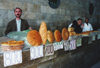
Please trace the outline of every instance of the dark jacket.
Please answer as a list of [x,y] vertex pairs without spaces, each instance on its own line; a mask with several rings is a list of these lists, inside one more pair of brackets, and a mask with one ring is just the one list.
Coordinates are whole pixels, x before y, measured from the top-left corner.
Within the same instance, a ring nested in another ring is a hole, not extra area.
[[81,33],[82,31],[82,30],[81,26],[77,24],[74,24],[70,27],[73,27],[75,32],[77,33]]
[[[9,22],[6,29],[5,34],[6,35],[10,32],[17,31],[16,19],[13,19],[13,20]],[[27,21],[23,19],[21,19],[21,31],[26,30],[29,28],[29,25]]]
[[81,33],[82,31],[82,30],[81,26],[77,26],[75,29],[76,34],[77,33]]

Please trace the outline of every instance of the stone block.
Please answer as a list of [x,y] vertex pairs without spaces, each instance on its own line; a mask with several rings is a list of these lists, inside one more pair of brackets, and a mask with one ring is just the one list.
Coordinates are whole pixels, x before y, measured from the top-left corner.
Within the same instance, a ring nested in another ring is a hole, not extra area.
[[48,6],[41,6],[41,13],[45,13],[52,14],[57,14],[56,11],[56,9],[53,9]]
[[27,6],[27,11],[34,12],[38,12],[39,14],[40,10],[40,5],[36,4],[32,4],[28,3]]
[[8,18],[8,12],[9,11],[2,9],[0,11],[0,18],[4,19]]
[[5,15],[8,15],[8,19],[12,20],[13,19],[15,18],[14,10],[8,10],[8,14]]
[[[44,21],[48,22],[48,28],[51,29],[52,29],[51,27],[53,26],[49,26],[49,22],[51,25],[51,21],[53,24],[58,22],[61,23],[62,23],[60,26],[61,28],[65,26],[66,24],[66,27],[69,23],[70,25],[70,22],[76,19],[76,21],[79,17],[81,18],[88,17],[92,17],[90,18],[94,20],[91,20],[91,24],[92,23],[96,22],[95,23],[99,22],[99,16],[97,20],[97,14],[98,16],[100,15],[99,10],[99,0],[94,0],[89,2],[88,0],[80,1],[82,0],[61,0],[61,2],[59,8],[55,9],[53,9],[49,6],[48,1],[49,0],[0,0],[0,18],[4,20],[1,20],[5,23],[3,25],[5,29],[7,24],[7,23],[14,18],[15,18],[14,14],[13,13],[13,9],[16,7],[20,7],[23,11],[23,13],[22,18],[26,19],[31,20],[33,21],[30,21],[30,25],[34,27],[33,24],[36,24],[36,27],[34,28],[37,28],[37,30],[40,25],[40,21],[46,20]],[[93,16],[90,16],[89,13],[89,3],[93,3],[94,7],[95,7],[94,11]],[[57,23],[54,27],[53,25],[54,29],[53,27],[54,30],[58,25]],[[63,25],[63,21],[65,24]],[[2,26],[1,24],[0,26]]]
[[4,32],[5,32],[5,28],[1,27],[0,28],[0,37],[5,35]]

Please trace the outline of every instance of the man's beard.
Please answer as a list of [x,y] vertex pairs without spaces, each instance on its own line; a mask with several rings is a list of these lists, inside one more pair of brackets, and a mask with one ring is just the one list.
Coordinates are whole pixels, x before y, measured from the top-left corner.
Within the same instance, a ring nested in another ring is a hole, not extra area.
[[88,22],[85,23],[88,25]]
[[16,16],[16,18],[20,18],[22,16]]
[[88,23],[87,21],[86,23]]
[[17,13],[16,18],[20,18],[22,16],[18,14]]

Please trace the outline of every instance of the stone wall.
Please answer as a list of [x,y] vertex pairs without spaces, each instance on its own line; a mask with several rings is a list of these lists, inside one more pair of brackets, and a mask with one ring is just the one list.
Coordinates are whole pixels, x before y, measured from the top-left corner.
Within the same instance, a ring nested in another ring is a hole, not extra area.
[[[90,22],[94,25],[96,26],[97,23],[97,26],[99,22],[100,24],[100,10],[99,6],[100,6],[99,2],[100,2],[99,0],[61,0],[60,6],[56,9],[54,9],[50,8],[48,4],[48,0],[0,0],[0,36],[3,36],[4,34],[4,32],[8,22],[13,19],[15,18],[13,11],[13,10],[15,7],[19,7],[22,8],[23,12],[22,18],[27,19],[30,25],[33,29],[37,29],[38,31],[39,27],[39,26],[41,22],[42,21],[46,21],[48,28],[49,29],[53,30],[57,29],[61,30],[63,27],[67,27],[68,25],[69,24],[74,20],[80,17],[81,18],[82,18],[84,22],[84,18],[86,17],[89,17],[90,18]],[[92,3],[93,3],[94,9],[93,15],[89,15],[89,4]]]

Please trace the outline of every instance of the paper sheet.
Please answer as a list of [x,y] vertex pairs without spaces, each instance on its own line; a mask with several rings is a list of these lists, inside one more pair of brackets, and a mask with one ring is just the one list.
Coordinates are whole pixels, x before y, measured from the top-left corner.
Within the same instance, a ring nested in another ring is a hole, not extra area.
[[54,52],[55,51],[62,49],[63,49],[63,42],[62,41],[60,42],[53,43],[54,48]]
[[69,49],[71,50],[75,50],[76,48],[76,40],[70,40],[70,45]]
[[100,39],[100,34],[98,34],[97,39]]
[[47,44],[49,45],[45,46],[45,56],[49,56],[54,54],[54,49],[53,44]]
[[8,51],[3,53],[4,64],[4,68],[5,67],[17,64],[22,63],[22,50],[17,50],[15,51]]
[[33,60],[38,58],[43,57],[43,45],[39,46],[34,46],[30,48],[30,59]]
[[96,36],[94,36],[96,35],[92,36],[92,41],[95,41]]
[[64,41],[64,51],[68,51],[69,49],[69,45],[70,47],[69,41]]
[[78,38],[76,41],[76,46],[79,47],[82,45],[82,38]]

